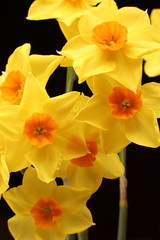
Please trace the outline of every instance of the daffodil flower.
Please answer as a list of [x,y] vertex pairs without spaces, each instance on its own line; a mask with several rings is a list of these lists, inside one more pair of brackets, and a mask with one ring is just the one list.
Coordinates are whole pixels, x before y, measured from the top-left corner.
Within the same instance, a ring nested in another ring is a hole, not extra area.
[[106,82],[105,80],[100,77],[97,79],[93,80],[92,89],[93,93],[95,93],[88,101],[82,110],[78,113],[76,118],[80,120],[88,123],[100,129],[101,129],[101,137],[103,149],[107,151],[108,147],[106,143],[113,141],[117,147],[122,144],[126,145],[127,141],[133,142],[137,144],[149,147],[158,147],[160,144],[160,136],[158,123],[157,119],[160,115],[159,100],[160,102],[160,84],[156,83],[151,83],[145,84],[141,86],[135,91],[133,91],[116,82],[112,80]]
[[[77,142],[82,149],[86,149],[86,154],[79,157],[71,159],[67,161],[63,160],[59,169],[57,172],[57,176],[61,177],[65,177],[70,185],[80,187],[86,187],[90,188],[93,193],[98,189],[102,182],[103,178],[114,179],[119,177],[124,174],[124,168],[119,158],[117,153],[114,152],[114,148],[115,144],[112,141],[112,146],[113,152],[108,154],[103,152],[101,146],[99,134],[99,130],[94,127],[85,123],[78,122],[76,125],[76,129],[81,128],[81,135],[76,135],[72,136],[71,141]],[[71,145],[68,146],[73,152],[77,150]],[[108,143],[106,141],[106,146]]]
[[[146,74],[150,77],[154,77],[160,75],[160,60],[159,62],[160,56],[160,50],[156,50],[158,51],[152,53],[145,56],[144,57],[145,62],[144,66],[144,70]],[[151,22],[152,24],[155,28],[156,32],[160,33],[160,9],[156,8],[158,9],[153,9],[150,16]],[[159,39],[159,45],[160,43],[160,37]]]
[[[82,150],[78,148],[77,143],[72,143],[75,148],[77,148],[77,152],[74,153],[67,148],[69,137],[73,134],[72,125],[75,114],[83,97],[79,92],[71,92],[52,98],[49,97],[44,89],[32,74],[29,74],[26,82],[22,99],[20,105],[7,105],[1,108],[0,119],[0,130],[5,139],[5,159],[11,172],[18,171],[32,164],[36,169],[40,178],[44,181],[48,182],[52,180],[57,169],[59,162],[63,155],[68,159],[78,157],[82,154]],[[80,134],[78,130],[76,134]]]
[[35,0],[31,5],[28,12],[28,16],[27,19],[32,20],[50,19],[54,19],[55,18],[62,22],[64,22],[67,26],[71,25],[73,21],[83,15],[85,11],[91,8],[98,3],[102,1],[103,0],[44,0]]
[[[114,7],[110,7],[102,3],[96,7],[85,13],[81,18],[78,25],[79,35],[72,38],[67,42],[59,53],[73,61],[73,67],[79,78],[79,84],[92,76],[104,73],[114,78],[126,86],[135,90],[139,82],[139,78],[133,80],[132,74],[135,75],[135,71],[137,75],[141,75],[142,69],[142,56],[160,49],[159,39],[160,35],[151,24],[147,12],[135,7],[124,7],[119,9]],[[118,76],[128,74],[128,82],[123,82],[123,76],[121,81]]]
[[73,187],[65,186],[57,186],[54,180],[48,184],[43,182],[38,179],[35,169],[30,168],[26,170],[24,175],[22,185],[11,189],[4,193],[3,196],[4,198],[15,214],[8,222],[9,229],[11,233],[15,239],[32,240],[36,239],[45,240],[52,240],[54,239],[65,240],[66,235],[83,231],[93,225],[94,225],[91,214],[88,208],[85,206],[87,201],[90,197],[90,192],[88,189],[82,188],[77,189]]
[[63,57],[62,56],[54,55],[42,55],[34,54],[30,55],[30,44],[26,43],[21,46],[17,47],[8,59],[7,65],[5,70],[0,77],[0,89],[1,101],[2,103],[13,104],[19,104],[21,100],[23,93],[25,83],[29,72],[33,72],[32,73],[39,81],[44,88],[50,76],[58,66],[63,59]]

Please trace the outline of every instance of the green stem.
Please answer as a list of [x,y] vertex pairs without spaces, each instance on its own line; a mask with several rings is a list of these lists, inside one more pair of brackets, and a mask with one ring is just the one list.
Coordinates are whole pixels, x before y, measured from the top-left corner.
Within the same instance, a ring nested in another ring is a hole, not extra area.
[[[66,82],[66,91],[65,91],[66,93],[72,91],[73,89],[74,82],[77,78],[77,75],[76,75],[74,70],[73,67],[67,67],[67,71]],[[70,234],[66,236],[66,240],[76,240],[76,234]],[[67,179],[66,178],[62,178],[64,185],[68,185]]]
[[73,89],[74,82],[77,78],[77,76],[73,68],[74,67],[67,67],[67,71],[66,82],[66,93],[72,91]]
[[[126,240],[127,226],[128,207],[127,196],[127,180],[125,175],[124,175],[120,177],[120,193],[119,208],[119,212],[118,229],[117,240]],[[121,161],[125,168],[126,168],[126,148],[124,148],[119,154]]]
[[78,240],[88,240],[88,230],[86,230],[77,234],[78,236]]
[[75,234],[71,234],[66,236],[66,240],[75,240],[76,239],[76,235]]

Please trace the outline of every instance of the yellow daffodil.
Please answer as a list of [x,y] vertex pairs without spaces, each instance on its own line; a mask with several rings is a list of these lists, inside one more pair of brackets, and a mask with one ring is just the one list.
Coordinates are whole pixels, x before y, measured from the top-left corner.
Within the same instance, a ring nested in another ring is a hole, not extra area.
[[19,104],[21,100],[23,93],[24,86],[29,72],[33,72],[32,73],[39,81],[42,85],[44,88],[50,76],[58,66],[62,60],[63,58],[62,56],[50,55],[40,55],[34,54],[30,55],[30,44],[26,43],[21,46],[16,48],[9,58],[7,63],[6,68],[2,75],[0,77],[0,89],[1,101],[11,104]]
[[87,103],[77,116],[77,119],[81,120],[101,129],[101,137],[103,148],[107,150],[107,145],[106,143],[112,140],[117,146],[122,143],[126,144],[126,139],[137,144],[150,147],[158,147],[160,144],[160,140],[159,129],[157,119],[160,115],[159,100],[160,102],[160,84],[156,83],[150,83],[140,86],[135,92],[119,84],[115,81],[106,81],[100,77],[100,78],[93,80],[92,89],[93,93],[95,93],[88,101]]
[[[69,139],[69,137],[73,134],[72,125],[74,115],[79,107],[79,103],[84,97],[78,92],[70,92],[50,99],[46,92],[37,80],[33,76],[32,74],[29,74],[25,85],[22,99],[20,105],[9,105],[1,107],[0,116],[0,131],[6,140],[5,147],[5,158],[10,171],[18,171],[32,164],[36,169],[40,178],[44,181],[49,182],[54,178],[54,174],[63,155],[64,155],[67,160],[75,157],[79,157],[82,153],[82,151],[76,143],[72,143],[78,151],[74,153],[67,148]],[[79,134],[78,130],[76,134]]]
[[[109,7],[102,2],[96,7],[85,13],[81,18],[78,26],[80,34],[72,38],[65,44],[60,53],[73,61],[73,66],[79,78],[79,84],[91,76],[104,73],[113,76],[119,81],[119,76],[122,72],[128,74],[128,85],[133,89],[137,88],[139,78],[135,80],[134,84],[129,82],[132,77],[133,72],[141,75],[142,67],[142,56],[143,56],[160,48],[159,40],[160,34],[156,32],[154,27],[150,23],[149,17],[147,12],[135,7],[124,7],[119,9],[115,7]],[[125,82],[121,83],[125,85]]]
[[52,240],[54,239],[65,240],[66,235],[83,231],[93,225],[94,225],[91,214],[89,210],[85,205],[90,196],[90,191],[84,188],[77,189],[73,187],[65,186],[57,186],[55,181],[53,181],[48,184],[41,181],[37,178],[36,172],[34,168],[30,168],[25,171],[22,185],[11,189],[4,193],[3,196],[4,198],[15,214],[8,222],[9,229],[14,238],[15,239],[32,240],[36,239],[43,240]]
[[32,20],[50,19],[54,19],[55,18],[62,22],[64,22],[67,26],[71,25],[73,21],[83,15],[85,11],[91,8],[98,3],[102,1],[103,0],[35,0],[31,5],[28,12],[28,16],[27,19]]
[[[77,142],[81,148],[86,150],[87,154],[81,156],[77,158],[70,159],[69,161],[64,160],[61,162],[61,166],[57,173],[57,176],[62,177],[66,177],[67,181],[68,181],[69,185],[80,187],[86,187],[90,188],[93,193],[98,189],[101,184],[103,177],[105,178],[112,179],[117,178],[124,174],[124,168],[117,154],[113,152],[114,153],[105,153],[102,151],[99,136],[99,130],[90,125],[83,123],[78,122],[76,125],[76,129],[81,128],[81,135],[76,134],[72,136],[71,141]],[[77,150],[71,145],[69,147],[73,152]],[[112,149],[116,148],[114,142],[112,142]]]
[[[146,74],[150,77],[154,77],[160,75],[160,50],[157,51],[148,55],[144,56],[145,63],[144,66],[144,70]],[[160,32],[160,9],[156,8],[158,9],[153,9],[150,16],[152,25],[157,29],[155,29],[156,33],[154,34],[159,34]],[[159,39],[159,45],[160,43],[160,37]]]
[[[75,36],[79,34],[78,24],[79,22],[80,17],[78,18],[76,18],[69,26],[63,22],[58,20],[59,19],[57,19],[62,32],[66,39],[68,40]],[[101,4],[106,5],[115,9],[117,8],[117,6],[115,2],[111,0],[103,0],[101,3]]]

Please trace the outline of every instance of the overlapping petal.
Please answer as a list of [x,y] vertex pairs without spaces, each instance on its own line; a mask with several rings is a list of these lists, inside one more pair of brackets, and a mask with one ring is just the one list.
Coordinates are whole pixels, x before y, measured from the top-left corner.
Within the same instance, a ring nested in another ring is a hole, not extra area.
[[[97,7],[90,10],[81,18],[78,25],[80,34],[72,38],[65,44],[60,53],[73,61],[73,66],[79,78],[79,83],[80,83],[86,80],[90,77],[100,74],[105,74],[115,79],[127,87],[134,90],[140,85],[138,76],[142,74],[142,57],[153,52],[160,50],[159,37],[160,37],[155,28],[150,24],[148,12],[135,7],[124,7],[119,9],[107,6],[104,4],[99,4]],[[115,40],[108,43],[107,36],[99,36],[98,39],[102,37],[107,41],[107,50],[94,41],[93,36],[95,29],[95,27],[110,23],[110,22],[120,24],[119,26],[126,30],[126,41],[119,49],[114,51],[109,48],[111,44],[116,44],[117,37],[111,37]],[[125,73],[127,78],[124,79]],[[86,21],[87,23],[87,29],[86,26]],[[130,79],[130,81],[126,79]]]
[[155,116],[154,112],[152,110],[145,108],[144,108],[137,112],[134,118],[128,119],[126,126],[126,137],[131,141],[136,143],[140,145],[143,145],[149,147],[159,147],[160,145],[160,139],[158,123]]
[[103,0],[92,0],[88,1],[84,0],[78,1],[68,1],[64,0],[56,1],[47,1],[45,2],[41,0],[37,0],[39,1],[34,1],[31,5],[28,12],[28,15],[27,19],[32,20],[50,19],[55,18],[69,26],[70,25],[71,25],[74,20],[79,17],[82,16],[85,11],[93,7],[92,6],[92,5],[96,5],[98,3],[102,1]]
[[[90,192],[86,189],[77,189],[72,187],[66,186],[56,186],[54,180],[48,184],[41,181],[37,178],[36,171],[32,168],[28,168],[24,174],[24,179],[22,185],[11,189],[4,193],[3,196],[16,215],[9,220],[9,228],[12,234],[15,238],[19,239],[24,235],[21,235],[25,233],[24,239],[43,239],[50,240],[54,237],[56,239],[65,239],[66,234],[81,231],[93,225],[92,218],[90,211],[86,208],[86,202],[90,196]],[[35,203],[41,199],[49,199],[53,199],[58,203],[62,210],[62,214],[56,221],[54,227],[48,227],[44,229],[38,226],[34,220],[34,217],[30,211],[35,205]],[[76,224],[70,224],[74,222],[74,220]],[[32,192],[32,194],[29,193]]]
[[0,197],[2,193],[6,191],[9,187],[9,179],[10,177],[9,170],[4,158],[4,155],[2,155],[0,161]]

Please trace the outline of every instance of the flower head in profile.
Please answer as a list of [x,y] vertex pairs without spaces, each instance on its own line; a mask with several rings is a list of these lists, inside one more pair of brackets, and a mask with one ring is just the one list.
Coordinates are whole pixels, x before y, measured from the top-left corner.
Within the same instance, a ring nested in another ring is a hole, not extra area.
[[[145,62],[144,66],[144,70],[146,74],[150,77],[154,77],[160,75],[160,50],[156,50],[158,51],[152,53],[145,56],[144,57]],[[155,28],[156,34],[158,33],[159,35],[160,31],[160,10],[158,7],[157,9],[153,9],[150,16],[151,22],[152,24]],[[159,45],[160,43],[160,37],[159,39]]]
[[50,76],[58,66],[62,60],[63,58],[62,56],[54,55],[40,55],[34,54],[30,55],[30,44],[26,43],[21,46],[17,47],[8,59],[7,65],[5,70],[0,77],[0,88],[1,102],[9,104],[19,104],[21,100],[23,93],[25,83],[29,72],[30,72],[36,77],[43,87],[45,87],[48,80]]
[[[108,151],[106,154],[102,149],[100,139],[99,130],[91,125],[85,123],[77,122],[75,125],[75,131],[80,128],[81,132],[81,136],[76,134],[71,137],[68,148],[74,152],[78,150],[73,146],[72,141],[77,142],[79,146],[82,150],[82,152],[86,151],[86,154],[83,154],[79,157],[70,159],[66,161],[65,159],[62,161],[59,169],[57,172],[57,176],[62,177],[66,177],[67,181],[68,181],[69,185],[80,187],[88,187],[93,193],[98,189],[102,182],[103,178],[114,179],[119,177],[124,174],[124,168],[118,156],[119,155],[115,153],[115,149],[116,150],[120,151],[123,145],[118,149],[116,147],[114,142],[110,142],[110,146],[108,147]],[[105,143],[108,145],[108,142]]]
[[160,144],[160,136],[158,122],[157,120],[160,116],[160,110],[159,106],[160,96],[160,84],[156,83],[148,83],[138,87],[137,91],[133,91],[127,88],[115,81],[111,80],[112,81],[106,80],[100,77],[92,79],[92,83],[90,86],[94,94],[88,101],[84,107],[78,114],[76,118],[80,120],[88,123],[92,125],[101,129],[101,136],[103,148],[107,150],[107,146],[106,142],[110,141],[110,137],[117,147],[121,144],[125,145],[127,140],[136,144],[151,147],[158,147]]
[[68,26],[72,24],[73,21],[83,15],[83,13],[87,10],[91,8],[98,3],[102,1],[103,0],[35,0],[31,5],[28,12],[28,15],[27,19],[32,20],[50,19],[55,18],[64,23]]
[[[160,34],[156,32],[154,27],[150,23],[149,17],[147,12],[135,7],[125,7],[118,9],[116,6],[110,7],[102,2],[97,6],[84,14],[79,21],[79,35],[72,38],[65,44],[60,53],[73,61],[73,66],[79,78],[79,84],[92,76],[104,73],[114,78],[118,81],[122,81],[122,84],[126,85],[123,79],[119,80],[119,75],[127,73],[128,79],[132,78],[132,74],[141,75],[142,67],[142,56],[143,56],[160,48],[159,40]],[[133,82],[128,80],[127,87],[132,88],[134,91],[137,87],[139,79],[138,78]]]
[[35,239],[48,240],[56,239],[65,240],[66,235],[79,232],[84,230],[88,228],[93,225],[91,213],[85,205],[87,201],[90,197],[90,192],[88,189],[82,188],[77,189],[73,187],[65,186],[57,186],[54,180],[48,184],[43,182],[38,179],[35,169],[31,168],[28,168],[25,173],[23,179],[22,185],[11,189],[4,193],[3,196],[4,198],[15,214],[8,222],[9,229],[11,233],[15,239],[23,238],[25,240],[31,240]]

